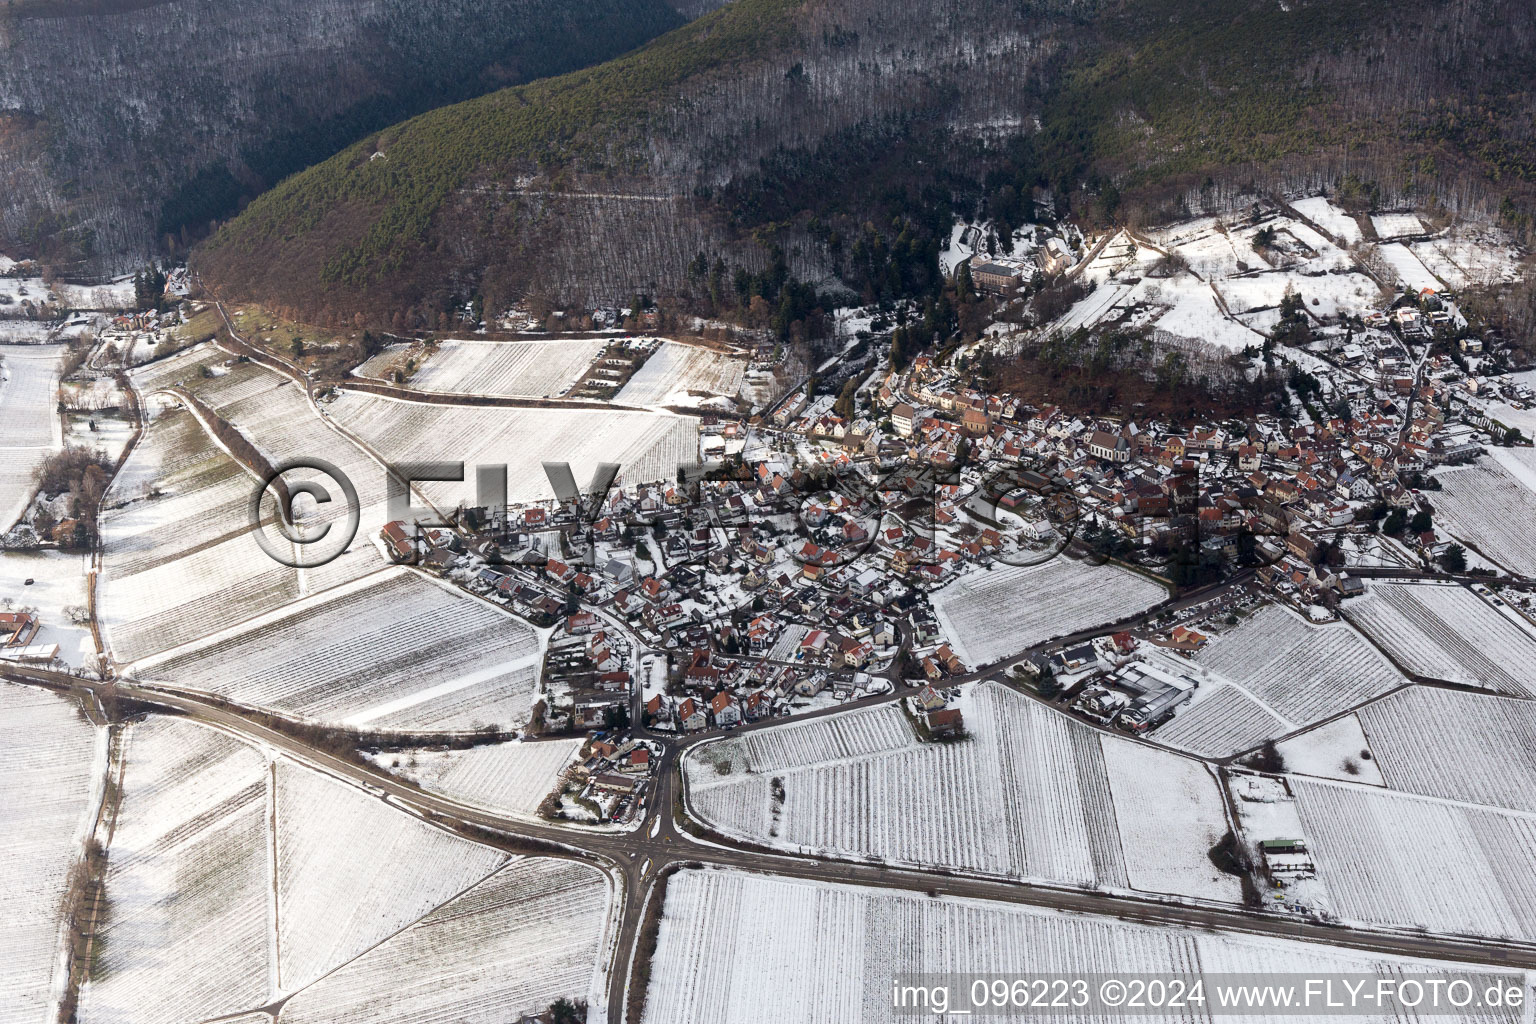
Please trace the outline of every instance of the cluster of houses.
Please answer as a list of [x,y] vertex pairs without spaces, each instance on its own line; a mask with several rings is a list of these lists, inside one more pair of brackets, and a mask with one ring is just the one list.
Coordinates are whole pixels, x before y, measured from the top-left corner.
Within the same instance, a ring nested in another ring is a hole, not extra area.
[[631,738],[607,733],[598,733],[585,745],[582,756],[566,769],[555,791],[546,800],[542,810],[547,818],[571,817],[593,821],[626,824],[634,820],[643,808],[646,793],[657,762],[657,752],[651,744]]
[[39,665],[47,665],[56,662],[61,654],[59,644],[39,643],[34,642],[41,627],[41,623],[34,612],[23,610],[0,611],[0,660]]
[[[1155,572],[1194,562],[1214,580],[1242,566],[1256,567],[1265,596],[1328,613],[1361,586],[1348,570],[1367,536],[1429,564],[1446,550],[1433,526],[1382,538],[1379,525],[1393,510],[1414,511],[1424,473],[1473,456],[1502,433],[1485,412],[1484,398],[1528,399],[1514,383],[1468,386],[1485,356],[1464,346],[1452,358],[1409,345],[1411,325],[1460,316],[1438,296],[1317,332],[1316,405],[1294,418],[1267,414],[1192,426],[1083,415],[981,390],[961,371],[925,356],[861,380],[852,409],[801,390],[755,417],[703,416],[700,451],[713,452],[714,471],[700,478],[615,486],[595,511],[559,501],[469,511],[469,529],[413,531],[404,524],[386,525],[380,541],[397,557],[409,557],[556,633],[548,667],[578,729],[612,727],[616,710],[643,684],[644,725],[684,733],[727,728],[909,680],[937,684],[969,674],[933,614],[927,594],[964,574],[1073,540]],[[1103,677],[1074,696],[1080,712],[1139,731],[1154,728],[1188,698],[1188,682],[1125,660],[1119,636],[1059,653],[1053,671],[1070,679],[1081,665],[1098,664]],[[1192,625],[1139,641],[1188,654],[1206,641]],[[648,682],[632,678],[635,643],[670,655]]]

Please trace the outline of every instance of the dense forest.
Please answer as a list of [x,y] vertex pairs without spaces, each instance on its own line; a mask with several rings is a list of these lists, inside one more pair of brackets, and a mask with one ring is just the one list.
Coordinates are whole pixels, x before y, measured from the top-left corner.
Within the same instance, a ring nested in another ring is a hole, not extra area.
[[935,289],[933,257],[954,213],[984,214],[1006,224],[1065,214],[1086,222],[1141,222],[1218,208],[1243,192],[1357,182],[1364,205],[1413,201],[1488,214],[1528,229],[1536,166],[1530,97],[1536,73],[1536,13],[1518,0],[1102,0],[915,0],[895,6],[867,0],[740,0],[607,64],[447,107],[375,134],[266,194],[215,235],[195,259],[206,280],[230,296],[254,298],[317,320],[389,317],[423,326],[464,300],[495,308],[521,298],[549,304],[619,301],[633,294],[704,296],[714,266],[755,273],[779,259],[795,280],[870,298]]
[[[257,4],[226,0],[0,0],[0,254],[40,258],[63,275],[83,277],[141,266],[148,254],[175,252],[283,177],[324,159],[367,134],[426,110],[611,58],[685,22],[680,6],[663,0],[433,0],[273,0]],[[688,0],[689,15],[722,0]]]

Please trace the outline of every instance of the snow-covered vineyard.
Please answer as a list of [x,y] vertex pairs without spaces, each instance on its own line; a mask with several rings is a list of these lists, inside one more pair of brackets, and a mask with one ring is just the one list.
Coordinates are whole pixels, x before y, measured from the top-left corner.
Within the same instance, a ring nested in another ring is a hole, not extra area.
[[968,666],[988,665],[1021,653],[1034,644],[1089,627],[1106,625],[1157,604],[1168,596],[1162,587],[1129,571],[1110,565],[1095,566],[1068,558],[1055,558],[1034,566],[999,566],[989,571],[974,571],[931,594],[934,611],[955,651]]
[[1221,692],[1219,688],[1181,713],[1170,729],[1159,732],[1158,739],[1212,754],[1231,754],[1267,737],[1299,728],[1408,682],[1389,660],[1346,624],[1311,624],[1283,605],[1265,605],[1234,630],[1215,639],[1194,658],[1200,669],[1236,690],[1223,703],[1205,707]]
[[561,773],[574,761],[583,743],[578,738],[530,742],[513,742],[481,746],[463,750],[412,750],[374,756],[375,763],[435,793],[507,815],[532,818],[543,798],[552,792]]
[[[994,875],[1095,887],[1145,889],[1220,900],[1237,899],[1236,879],[1220,875],[1206,856],[1227,828],[1215,781],[1198,763],[1098,733],[997,684],[976,684],[961,701],[970,738],[958,743],[922,743],[896,707],[884,707],[710,744],[689,753],[684,762],[690,806],[706,823],[728,835],[788,850],[919,866],[967,869]],[[1149,778],[1160,779],[1156,794],[1146,789]]]
[[1192,703],[1181,709],[1174,719],[1155,733],[1156,740],[1207,757],[1226,757],[1321,720],[1408,682],[1386,657],[1346,623],[1312,624],[1284,605],[1268,603],[1236,627],[1214,638],[1193,659],[1201,684]]
[[51,1007],[62,990],[63,911],[71,868],[81,857],[81,846],[99,802],[98,788],[106,767],[104,736],[82,718],[70,700],[0,681],[0,822],[4,823],[5,842],[0,848],[0,919],[6,923],[0,931],[0,1021],[33,1023],[50,1019]]
[[611,892],[602,875],[592,868],[566,861],[518,858],[463,895],[450,900],[293,997],[279,1017],[280,1024],[369,1024],[384,1020],[426,1024],[443,1021],[498,1024],[545,1007],[557,997],[595,1002],[600,993],[595,977]]
[[1469,466],[1444,470],[1435,476],[1443,488],[1434,494],[1434,504],[1444,529],[1491,561],[1523,575],[1536,575],[1536,533],[1531,524],[1536,522],[1536,486],[1527,481],[1536,477],[1536,468],[1523,480],[1497,459],[1484,458]]
[[297,602],[165,655],[134,664],[134,675],[214,692],[245,704],[274,708],[303,718],[378,728],[468,730],[484,725],[509,725],[524,720],[536,688],[543,647],[540,635],[524,622],[501,609],[407,568],[397,566]]
[[746,363],[742,357],[714,351],[694,345],[664,342],[616,396],[615,402],[629,405],[694,407],[705,406],[719,399],[733,399],[741,391]]
[[1536,813],[1536,702],[1426,687],[1414,687],[1363,707],[1357,714],[1375,764],[1387,787],[1408,793]]
[[1505,616],[1471,590],[1455,584],[1412,584],[1383,582],[1372,584],[1366,596],[1348,603],[1344,609],[1347,618],[1414,675],[1472,686],[1481,686],[1512,695],[1531,696],[1536,685],[1536,632]]
[[90,980],[81,994],[82,1021],[198,1020],[234,1014],[289,997],[279,1020],[375,1021],[383,1000],[392,1006],[392,1020],[437,1020],[446,1006],[457,1020],[496,1024],[563,998],[591,997],[612,894],[607,880],[593,868],[561,861],[512,857],[427,825],[352,787],[203,726],[153,717],[126,730],[122,813],[109,849],[105,912]]
[[411,388],[432,392],[536,398],[561,397],[580,380],[607,344],[600,340],[542,340],[509,342],[452,339],[441,342],[438,348],[405,383]]
[[1526,869],[1536,860],[1536,815],[1504,811],[1344,783],[1298,779],[1292,781],[1309,850],[1332,909],[1345,922],[1529,941],[1536,937],[1536,874]]
[[[675,479],[679,466],[698,462],[696,420],[667,414],[578,409],[475,408],[420,404],[347,392],[326,407],[330,416],[396,463],[449,461],[508,467],[509,497],[514,502],[545,500],[555,497],[541,465],[547,461],[569,463],[577,480],[584,485],[600,462],[621,464],[620,484],[629,485]],[[473,475],[469,484],[424,484],[421,488],[427,499],[448,509],[473,498]]]
[[[1371,957],[1313,944],[1204,931],[1153,927],[981,901],[829,884],[719,870],[689,870],[670,878],[644,1018],[645,1024],[823,1024],[828,1021],[894,1022],[916,1019],[893,1008],[892,981],[897,975],[984,972],[1043,975],[1186,973],[1366,973],[1386,975],[1428,973],[1435,966],[1426,962]],[[1519,1014],[1493,1014],[1444,1020],[1516,1020]],[[1389,1023],[1397,1017],[1361,1015],[1349,1019]],[[1050,1019],[1079,1020],[1103,1018],[1053,1013]],[[1188,1020],[1213,1019],[1192,1012]]]

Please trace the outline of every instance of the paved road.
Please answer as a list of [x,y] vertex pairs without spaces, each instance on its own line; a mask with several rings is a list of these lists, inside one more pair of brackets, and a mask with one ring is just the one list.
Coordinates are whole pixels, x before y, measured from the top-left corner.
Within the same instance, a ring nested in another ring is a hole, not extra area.
[[[1114,917],[1131,922],[1224,930],[1289,938],[1374,952],[1536,969],[1536,946],[1450,937],[1347,929],[1216,905],[1199,906],[1128,894],[1110,894],[942,872],[918,870],[709,845],[693,841],[673,821],[679,785],[678,749],[670,746],[659,762],[646,817],[634,832],[618,833],[559,826],[500,815],[422,790],[379,769],[331,755],[263,724],[253,713],[188,693],[133,683],[100,683],[46,670],[6,666],[0,674],[19,681],[81,692],[116,688],[117,694],[162,705],[186,716],[267,745],[351,783],[386,801],[448,827],[465,824],[498,834],[509,850],[527,849],[520,839],[554,845],[550,855],[583,859],[610,870],[621,884],[622,901],[612,946],[609,989],[609,1024],[623,1024],[630,957],[643,924],[644,900],[650,882],[663,871],[686,863],[759,871],[812,880],[972,898]],[[476,837],[495,844],[496,835]]]

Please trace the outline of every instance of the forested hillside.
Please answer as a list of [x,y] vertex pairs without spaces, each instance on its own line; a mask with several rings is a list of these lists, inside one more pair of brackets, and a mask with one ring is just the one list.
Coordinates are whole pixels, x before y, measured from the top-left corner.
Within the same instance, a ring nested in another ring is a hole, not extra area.
[[0,253],[40,257],[64,273],[84,275],[140,265],[151,252],[193,240],[251,196],[372,132],[417,113],[514,84],[590,65],[631,49],[686,20],[668,0],[272,0],[0,0]]
[[318,320],[380,316],[427,326],[454,303],[481,297],[489,309],[528,296],[543,304],[624,299],[634,292],[702,296],[733,287],[770,298],[791,277],[873,298],[930,286],[936,249],[954,211],[1018,223],[1035,215],[1039,199],[1083,220],[1134,220],[1216,206],[1241,189],[1348,183],[1372,203],[1415,197],[1461,208],[1483,206],[1519,226],[1536,176],[1530,109],[1536,39],[1530,6],[1513,0],[1131,0],[1121,3],[1062,0],[740,0],[609,64],[448,107],[379,133],[264,195],[196,257],[207,281],[232,296],[255,298]]

